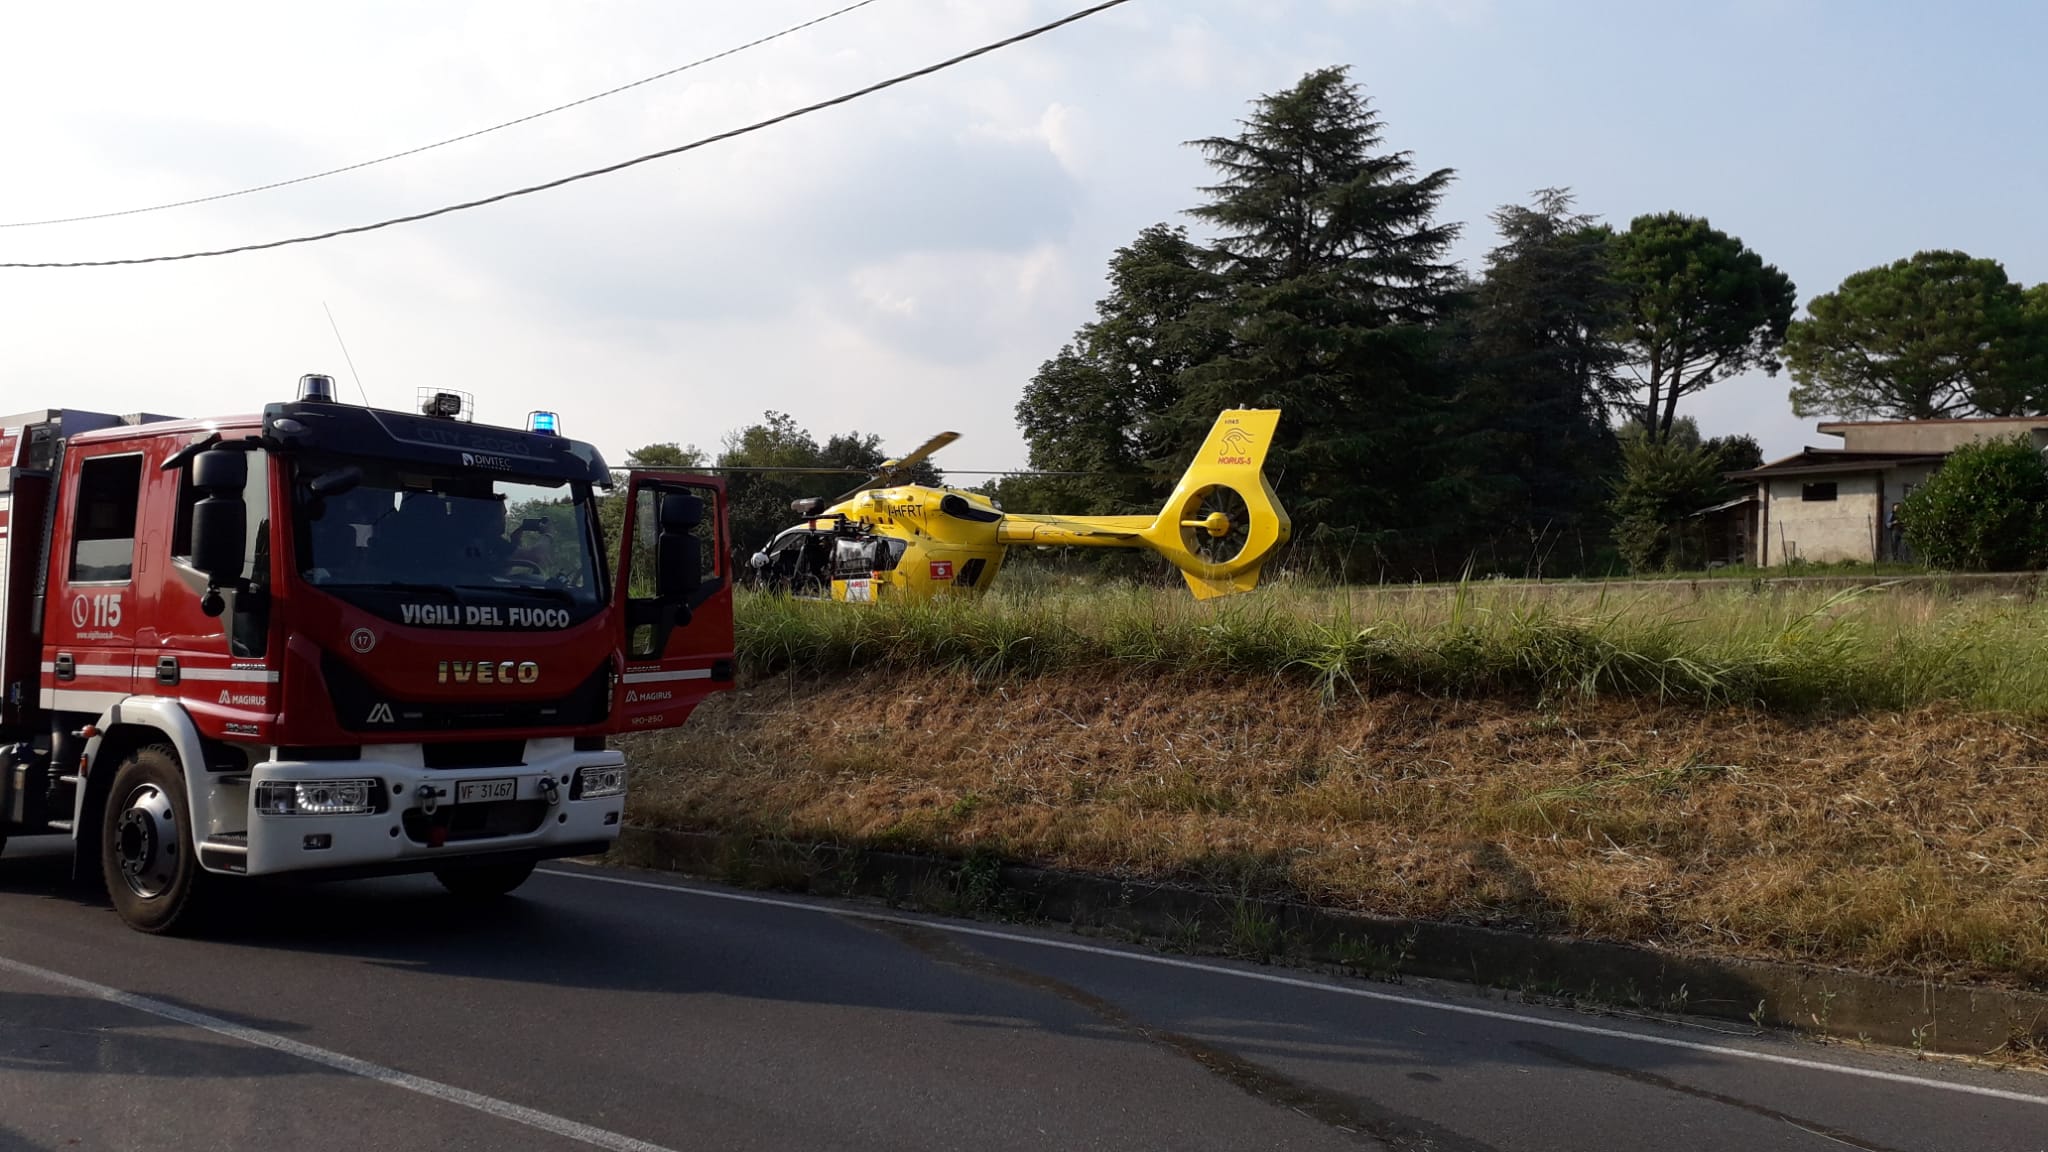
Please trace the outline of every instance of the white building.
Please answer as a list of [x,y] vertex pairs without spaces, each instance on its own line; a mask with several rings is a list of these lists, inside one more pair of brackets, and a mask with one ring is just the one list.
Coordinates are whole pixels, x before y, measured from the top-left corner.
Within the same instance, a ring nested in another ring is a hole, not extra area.
[[1728,550],[1757,566],[1776,566],[1799,560],[1813,563],[1906,559],[1892,539],[1887,511],[1931,475],[1951,451],[1964,444],[2025,434],[2039,447],[2048,448],[2048,417],[1905,421],[1819,423],[1817,431],[1843,439],[1840,448],[1814,448],[1730,477],[1756,483],[1755,495],[1710,511],[1733,523],[1732,538],[1741,542]]

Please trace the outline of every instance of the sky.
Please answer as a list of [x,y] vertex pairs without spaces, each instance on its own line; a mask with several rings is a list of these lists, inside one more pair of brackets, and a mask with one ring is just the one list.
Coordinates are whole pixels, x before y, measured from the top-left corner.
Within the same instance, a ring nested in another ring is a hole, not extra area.
[[[1012,409],[1031,373],[1092,316],[1108,256],[1152,222],[1186,220],[1208,175],[1188,139],[1231,132],[1250,101],[1324,65],[1348,64],[1384,119],[1386,144],[1458,174],[1440,214],[1464,225],[1455,255],[1476,270],[1494,241],[1487,213],[1555,185],[1613,224],[1664,209],[1704,216],[1792,276],[1802,304],[1854,271],[1936,247],[1996,258],[2022,283],[2048,279],[2048,155],[2037,124],[2036,55],[2048,32],[2048,4],[1810,0],[1136,0],[1074,26],[846,106],[607,177],[431,221],[275,251],[127,268],[0,271],[0,414],[44,406],[222,416],[290,397],[301,373],[325,372],[359,395],[327,316],[331,309],[369,402],[409,409],[419,388],[455,387],[475,394],[479,420],[516,425],[542,407],[614,460],[651,441],[716,445],[767,410],[787,412],[819,436],[858,428],[900,452],[942,429],[966,434],[936,462],[957,469],[1010,469],[1026,459]],[[849,0],[214,3],[10,4],[0,50],[0,223],[132,208],[299,176],[460,134],[676,66],[824,14]],[[721,132],[930,63],[1071,11],[1083,0],[877,0],[810,29],[614,97],[422,155],[244,198],[94,222],[0,230],[0,260],[89,259],[191,251],[349,226],[533,183]],[[1750,432],[1772,457],[1835,442],[1789,411],[1787,378],[1756,375],[1720,384],[1686,403],[1707,434]]]

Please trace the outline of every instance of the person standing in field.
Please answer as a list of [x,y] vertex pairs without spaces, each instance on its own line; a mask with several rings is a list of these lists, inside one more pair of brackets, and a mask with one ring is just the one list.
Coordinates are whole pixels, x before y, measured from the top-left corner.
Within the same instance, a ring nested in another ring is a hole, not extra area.
[[1903,526],[1901,522],[1902,503],[1894,501],[1887,511],[1886,523],[1890,557],[1895,560],[1903,559]]

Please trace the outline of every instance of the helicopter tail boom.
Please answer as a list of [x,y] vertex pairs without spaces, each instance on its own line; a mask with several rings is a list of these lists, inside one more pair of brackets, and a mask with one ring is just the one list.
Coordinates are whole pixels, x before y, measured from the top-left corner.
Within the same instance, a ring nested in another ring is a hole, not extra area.
[[1182,572],[1195,596],[1200,600],[1254,589],[1265,562],[1290,535],[1291,525],[1262,469],[1280,414],[1278,410],[1240,409],[1223,411],[1160,513],[1152,516],[1075,517],[1007,515],[998,527],[999,543],[1046,546],[1146,547],[1162,555]]
[[1154,524],[1156,518],[1150,515],[1078,517],[1020,514],[1005,514],[997,529],[997,542],[1007,545],[1071,547],[1143,547],[1139,535]]

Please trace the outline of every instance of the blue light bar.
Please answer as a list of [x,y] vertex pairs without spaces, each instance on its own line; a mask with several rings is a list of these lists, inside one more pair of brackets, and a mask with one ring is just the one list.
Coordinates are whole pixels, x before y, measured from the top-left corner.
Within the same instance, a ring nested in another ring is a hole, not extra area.
[[537,410],[529,413],[528,422],[528,431],[544,435],[559,435],[560,431],[558,415],[554,412]]

